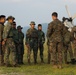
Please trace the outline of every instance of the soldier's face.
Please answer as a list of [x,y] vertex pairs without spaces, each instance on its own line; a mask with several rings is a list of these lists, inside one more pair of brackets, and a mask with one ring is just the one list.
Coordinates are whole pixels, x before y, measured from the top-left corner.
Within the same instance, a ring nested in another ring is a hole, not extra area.
[[7,20],[11,23],[13,23],[13,19],[11,19]]
[[35,28],[35,24],[34,26],[32,23],[31,28]]
[[53,17],[52,15],[52,19],[55,20],[58,18],[54,16]]
[[39,25],[38,30],[42,30],[42,26],[40,26]]
[[23,29],[18,29],[19,32],[23,31],[21,30]]
[[6,19],[7,18],[1,18],[1,22],[4,23],[5,23]]
[[16,25],[12,25],[13,28],[16,28]]

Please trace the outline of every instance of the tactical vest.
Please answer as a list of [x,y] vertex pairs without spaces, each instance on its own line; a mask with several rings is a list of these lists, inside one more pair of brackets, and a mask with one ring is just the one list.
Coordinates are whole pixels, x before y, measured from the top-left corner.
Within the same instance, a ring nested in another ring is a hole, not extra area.
[[30,36],[33,40],[34,38],[37,39],[38,37],[38,33],[36,29],[30,29]]

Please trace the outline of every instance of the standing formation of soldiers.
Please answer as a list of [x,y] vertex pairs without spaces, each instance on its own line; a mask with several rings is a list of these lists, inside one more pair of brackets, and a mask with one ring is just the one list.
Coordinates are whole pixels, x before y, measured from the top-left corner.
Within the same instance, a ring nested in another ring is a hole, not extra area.
[[[16,30],[16,22],[14,20],[16,19],[12,16],[10,16],[6,19],[5,15],[0,15],[0,65],[6,65],[8,67],[12,66],[15,67],[19,65],[17,64],[23,64],[23,59],[24,50],[23,47],[24,49],[23,45],[24,47],[23,43],[24,35],[22,32],[22,27],[20,26],[18,26]],[[7,21],[6,25],[4,25],[5,21]],[[12,61],[10,64],[10,56]],[[4,59],[4,55],[5,57],[5,62]]]
[[[76,26],[74,26],[70,32],[67,27],[58,19],[58,15],[55,11],[54,13],[53,11],[52,16],[53,21],[48,24],[47,34],[46,35],[47,35],[47,39],[48,53],[48,64],[50,64],[50,61],[53,65],[53,68],[60,68],[60,69],[62,68],[63,58],[64,57],[64,60],[67,65],[69,63],[75,64],[76,60]],[[25,64],[23,63],[24,47],[24,33],[22,31],[23,28],[19,25],[16,29],[16,25],[15,18],[13,16],[9,16],[6,20],[6,16],[4,15],[0,15],[0,65],[6,65],[7,67],[11,66],[15,67],[19,65],[17,64]],[[38,49],[40,53],[41,64],[42,63],[44,63],[44,53],[43,55],[44,49],[45,37],[45,33],[42,30],[42,25],[40,24],[38,24],[38,29],[35,28],[35,24],[36,25],[34,21],[31,21],[30,24],[30,28],[27,30],[26,35],[26,41],[25,41],[27,49],[27,57],[29,65],[31,62],[31,51],[33,50],[34,65],[35,64],[37,64],[37,59]],[[70,62],[68,60],[68,53],[69,51],[70,58]],[[10,54],[11,56],[12,63],[10,65]],[[5,21],[7,21],[6,25],[4,25]],[[74,51],[73,53],[72,46],[74,50]],[[5,55],[5,59],[4,61],[4,57]],[[64,52],[64,56],[63,55]]]

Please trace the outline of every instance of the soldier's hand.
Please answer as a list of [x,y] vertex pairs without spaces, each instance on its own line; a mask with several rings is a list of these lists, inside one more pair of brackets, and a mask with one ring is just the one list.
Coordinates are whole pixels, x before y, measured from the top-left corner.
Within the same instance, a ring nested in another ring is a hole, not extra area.
[[26,44],[26,47],[29,48],[29,44]]
[[8,39],[4,39],[5,43],[7,40]]
[[5,41],[2,41],[2,45],[5,45]]

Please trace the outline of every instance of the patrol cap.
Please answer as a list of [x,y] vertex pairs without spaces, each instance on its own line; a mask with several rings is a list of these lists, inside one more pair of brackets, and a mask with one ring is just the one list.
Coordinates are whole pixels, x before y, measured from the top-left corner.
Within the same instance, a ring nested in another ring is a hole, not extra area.
[[12,16],[7,16],[9,17],[5,20],[13,19],[14,20],[16,19]]
[[4,15],[0,15],[0,19],[3,18],[7,17]]
[[17,26],[17,29],[23,29],[23,27],[19,26]]
[[31,20],[30,25],[36,25],[34,21],[32,21]]

